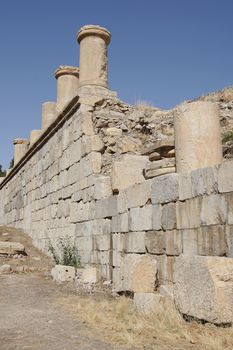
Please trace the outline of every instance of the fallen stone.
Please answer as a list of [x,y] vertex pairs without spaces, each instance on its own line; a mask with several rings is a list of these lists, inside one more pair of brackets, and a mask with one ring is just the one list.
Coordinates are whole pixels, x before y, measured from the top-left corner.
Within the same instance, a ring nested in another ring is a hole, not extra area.
[[175,302],[180,312],[184,315],[220,325],[225,324],[231,324],[233,320],[233,259],[222,257],[215,257],[193,256],[182,255],[177,258],[174,267],[174,290]]
[[3,264],[5,265],[0,266],[0,275],[3,274],[7,274],[11,272],[11,266],[7,264]]
[[165,167],[167,168],[162,168],[154,170],[145,170],[145,178],[148,179],[156,177],[163,175],[169,174],[171,173],[175,173],[176,171],[175,167]]
[[0,254],[9,255],[24,254],[25,256],[25,248],[22,244],[15,242],[0,242]]
[[75,278],[75,268],[71,266],[60,265],[56,265],[51,271],[51,274],[53,278],[53,280],[60,283],[65,282],[72,282]]
[[149,155],[149,160],[152,161],[156,161],[161,159],[161,157],[159,153],[158,152],[154,152]]

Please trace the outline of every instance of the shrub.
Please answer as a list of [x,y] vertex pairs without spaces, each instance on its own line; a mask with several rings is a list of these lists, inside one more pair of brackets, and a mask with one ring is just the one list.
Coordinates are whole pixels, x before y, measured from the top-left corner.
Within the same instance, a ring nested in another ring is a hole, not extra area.
[[233,130],[229,131],[225,133],[224,132],[223,138],[223,142],[225,142],[232,141],[233,139]]
[[70,237],[66,236],[66,237],[59,238],[57,241],[56,248],[52,245],[51,241],[49,241],[49,252],[51,253],[56,264],[64,265],[68,266],[79,267],[80,265],[80,256],[79,256],[77,247],[75,246]]

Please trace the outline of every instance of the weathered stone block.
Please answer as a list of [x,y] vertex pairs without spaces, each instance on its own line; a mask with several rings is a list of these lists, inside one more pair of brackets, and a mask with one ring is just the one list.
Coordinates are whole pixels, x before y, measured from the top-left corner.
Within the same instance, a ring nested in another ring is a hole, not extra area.
[[197,231],[198,243],[198,255],[215,256],[226,256],[227,254],[227,238],[225,230],[225,227],[222,225],[217,225],[215,226],[208,226],[202,227]]
[[21,254],[25,254],[25,247],[21,244],[17,242],[5,242],[1,241],[0,244],[0,254],[8,255]]
[[184,200],[189,199],[193,197],[192,190],[191,174],[189,173],[185,173],[183,174],[179,174],[178,180],[179,186],[179,200]]
[[125,252],[130,253],[145,253],[146,249],[145,248],[145,232],[129,232],[125,234]]
[[201,211],[201,224],[206,225],[213,225],[222,224],[226,222],[227,210],[227,205],[224,196],[218,195],[211,195],[209,196],[205,196],[202,198]]
[[182,314],[217,324],[228,324],[232,322],[233,318],[233,277],[233,260],[225,257],[214,257],[190,256],[182,255],[176,259],[174,270],[174,280],[175,286],[174,291],[176,304],[179,310]]
[[161,285],[163,284],[168,285],[173,284],[173,278],[174,262],[176,258],[176,257],[164,255],[156,255],[154,258],[156,259],[158,266],[158,284]]
[[198,254],[198,229],[184,229],[186,230],[182,230],[183,248],[183,253],[187,255],[194,255]]
[[227,250],[227,256],[229,257],[233,257],[233,226],[231,225],[227,225],[226,228],[226,234]]
[[140,184],[136,184],[126,189],[126,193],[128,205],[128,208],[138,207],[140,206],[144,206],[148,201],[151,197],[151,181],[149,180]]
[[152,205],[147,205],[141,208],[134,208],[130,209],[129,216],[129,227],[130,231],[138,231],[151,230],[152,228]]
[[153,204],[161,204],[170,202],[175,201],[178,199],[178,175],[176,174],[171,174],[167,175],[164,175],[160,177],[156,178],[152,180],[152,195],[151,199]]
[[152,208],[152,226],[153,230],[161,230],[162,226],[161,220],[162,214],[162,209],[161,205],[153,205]]
[[127,254],[122,260],[120,271],[120,276],[117,278],[122,282],[117,286],[113,287],[119,291],[125,291],[138,292],[149,293],[154,291],[155,287],[157,271],[157,264],[156,260],[151,257],[147,255]]
[[192,228],[196,228],[200,227],[201,222],[200,215],[200,199],[198,198],[194,198],[188,200],[184,202],[177,202],[176,205],[176,210],[177,228],[179,229],[183,229],[188,228],[186,229]]
[[148,252],[152,254],[164,254],[164,234],[166,234],[162,231],[149,231],[145,233],[145,245]]
[[194,197],[199,195],[206,194],[216,193],[218,189],[217,180],[217,168],[215,167],[210,167],[206,168],[203,168],[195,170],[191,172],[192,192],[192,193]]
[[162,228],[165,230],[171,230],[175,228],[176,228],[176,207],[175,203],[168,203],[162,207]]
[[100,251],[106,251],[111,249],[111,235],[109,234],[105,234],[103,235],[94,235],[93,237],[93,241],[94,245],[92,249]]
[[94,195],[96,200],[104,198],[111,196],[112,193],[111,180],[109,176],[100,176],[96,178],[95,187],[94,186],[95,190]]
[[112,191],[119,191],[128,187],[135,184],[140,183],[145,181],[143,174],[143,169],[145,169],[146,163],[148,158],[144,156],[130,155],[125,155],[121,161],[114,161],[111,173],[112,185]]
[[83,269],[77,269],[77,280],[81,282],[81,283],[90,284],[94,284],[100,281],[100,274],[97,268],[95,267],[86,267]]
[[166,255],[170,255],[173,256],[182,254],[183,248],[182,236],[182,232],[179,230],[171,230],[173,231],[168,231],[164,232],[164,237],[165,245],[164,243]]
[[233,170],[233,161],[228,161],[221,164],[218,171],[218,188],[220,193],[225,192],[229,192],[233,191],[233,180],[232,176]]
[[126,213],[120,214],[116,216],[112,217],[112,232],[128,232],[129,230],[129,217],[128,212]]

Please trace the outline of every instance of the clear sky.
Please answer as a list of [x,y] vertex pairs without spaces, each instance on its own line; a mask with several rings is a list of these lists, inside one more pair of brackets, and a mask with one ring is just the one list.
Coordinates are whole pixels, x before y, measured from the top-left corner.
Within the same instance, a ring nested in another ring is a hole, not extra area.
[[139,100],[144,100],[158,107],[169,109],[184,100],[193,98],[206,93],[224,88],[233,84],[233,0],[85,0],[0,0],[0,113],[1,117],[0,140],[0,161],[6,169],[13,155],[12,140],[17,137],[28,137],[31,129],[40,129],[41,117],[41,104],[46,101],[56,101],[56,83],[53,72],[60,64],[79,65],[79,47],[76,41],[76,33],[80,27],[86,24],[98,24],[106,27],[112,32],[112,41],[109,47],[109,79],[111,88],[118,92],[119,98],[132,104]]

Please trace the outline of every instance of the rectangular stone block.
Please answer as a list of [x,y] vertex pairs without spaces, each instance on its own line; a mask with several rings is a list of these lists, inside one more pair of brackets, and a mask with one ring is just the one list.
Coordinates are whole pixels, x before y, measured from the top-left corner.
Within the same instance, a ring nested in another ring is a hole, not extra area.
[[178,192],[178,175],[173,173],[173,174],[164,175],[156,178],[152,180],[152,195],[151,199],[153,204],[161,204],[176,201],[178,198],[179,193]]
[[194,197],[200,195],[207,194],[216,193],[218,189],[217,178],[217,168],[215,167],[209,167],[207,168],[203,168],[195,170],[191,172],[192,192],[192,193]]
[[112,217],[112,232],[128,232],[129,230],[129,217],[128,212],[126,213],[120,214],[116,216]]
[[197,196],[197,198],[190,199],[184,202],[177,202],[176,205],[176,212],[177,228],[179,229],[183,229],[188,228],[186,229],[192,228],[196,228],[200,227],[201,222],[200,217],[200,200]]
[[168,285],[173,284],[173,275],[174,267],[175,257],[164,255],[153,256],[157,262],[158,266],[158,284],[161,285]]
[[102,234],[98,235],[93,235],[93,241],[94,245],[93,248],[94,250],[103,251],[107,251],[111,249],[111,234]]
[[233,191],[233,180],[232,176],[233,170],[233,161],[226,161],[221,164],[218,171],[218,188],[220,193]]
[[179,196],[179,200],[184,200],[189,199],[193,197],[192,191],[191,174],[189,173],[185,173],[183,174],[179,174],[178,178]]
[[103,175],[96,177],[95,187],[95,191],[94,195],[96,200],[108,197],[112,195],[111,180],[109,176],[101,176]]
[[123,251],[125,246],[125,234],[119,233],[113,233],[112,236],[113,250],[118,251]]
[[128,204],[128,208],[138,207],[140,206],[144,206],[148,201],[151,197],[151,181],[149,180],[140,184],[136,184],[127,188],[126,191],[127,200]]
[[134,208],[130,209],[129,216],[129,227],[130,231],[138,231],[151,230],[152,228],[152,205],[147,205],[141,208]]
[[231,225],[226,225],[226,233],[227,249],[227,256],[229,257],[233,257],[233,226]]
[[221,225],[218,225],[214,226],[210,226],[202,227],[198,231],[198,253],[199,255],[210,256],[226,256],[228,251],[227,244],[227,238],[225,230],[225,226]]
[[168,203],[162,207],[162,228],[165,230],[171,230],[176,228],[176,204],[174,203]]
[[162,228],[161,218],[162,214],[162,206],[160,205],[153,205],[152,208],[153,213],[151,214],[153,215],[152,218],[152,229],[155,230],[161,230]]
[[146,249],[145,248],[145,232],[129,232],[125,234],[125,251],[128,253],[145,253]]
[[128,200],[126,192],[126,190],[122,190],[117,197],[117,209],[118,213],[123,213],[128,211]]
[[162,231],[149,231],[145,233],[145,244],[147,251],[151,254],[164,254],[165,251],[164,236],[165,233]]
[[230,226],[231,225],[233,224],[233,192],[229,193],[226,193],[224,196],[226,200],[227,206],[227,222]]
[[225,200],[224,196],[214,194],[209,196],[205,196],[202,198],[201,209],[201,224],[204,225],[213,225],[222,224],[226,222],[227,210],[226,200]]
[[187,230],[182,230],[183,248],[183,254],[190,255],[197,255],[198,253],[198,229],[185,229]]
[[173,231],[168,231],[164,232],[165,249],[166,255],[174,256],[182,254],[183,250],[183,241],[182,232],[179,230],[171,230]]
[[103,218],[108,217],[117,216],[118,212],[117,205],[118,207],[118,201],[117,196],[112,196],[105,198],[96,202],[96,218]]

